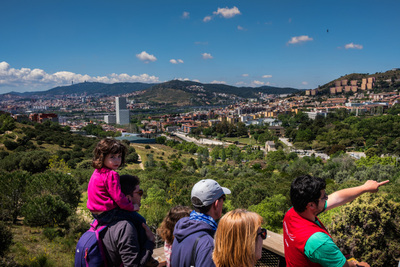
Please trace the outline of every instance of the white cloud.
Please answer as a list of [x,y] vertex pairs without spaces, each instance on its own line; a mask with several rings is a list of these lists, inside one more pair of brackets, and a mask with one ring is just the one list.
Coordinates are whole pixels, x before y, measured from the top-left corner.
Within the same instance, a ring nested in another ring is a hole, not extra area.
[[218,10],[213,12],[214,15],[220,15],[224,17],[225,18],[231,18],[237,15],[240,15],[241,13],[237,7],[235,6],[232,8],[227,8],[229,7],[223,8],[218,8]]
[[251,82],[249,86],[254,87],[258,87],[263,86],[270,85],[270,82],[264,82],[256,80],[255,80]]
[[259,86],[266,84],[265,83],[261,81],[255,80],[251,82],[253,83],[252,84]]
[[302,84],[304,85],[308,85],[308,82],[307,81],[303,81]]
[[210,83],[212,84],[226,84],[226,82],[224,81],[219,81],[215,80]]
[[263,75],[262,78],[272,78],[272,75]]
[[292,37],[290,41],[288,41],[288,44],[292,44],[301,43],[309,41],[312,41],[313,39],[306,35],[304,35],[300,36]]
[[182,15],[182,18],[185,19],[189,19],[190,17],[190,13],[185,11],[184,11]]
[[186,81],[190,81],[190,79],[188,78],[175,78],[174,80]]
[[242,77],[248,77],[250,75],[248,74],[242,74]]
[[44,70],[38,69],[23,68],[19,69],[11,68],[7,62],[0,62],[0,89],[2,92],[1,87],[14,88],[19,91],[29,91],[49,89],[56,86],[69,85],[73,82],[75,83],[88,82],[117,83],[115,82],[133,82],[156,83],[160,82],[158,77],[146,74],[134,75],[131,76],[125,73],[119,74],[112,73],[106,76],[98,76],[94,77],[87,75],[78,74],[66,71],[61,71],[51,74],[45,72]]
[[218,15],[223,17],[226,18],[231,18],[237,15],[240,15],[241,13],[237,7],[235,6],[232,8],[227,8],[229,7],[223,8],[218,8],[217,11],[214,11],[212,16],[210,16],[210,15],[203,18],[203,22],[208,22],[214,18],[212,17],[218,16]]
[[352,43],[347,44],[345,45],[345,49],[361,49],[359,50],[363,49],[363,45],[356,44]]
[[170,63],[175,64],[180,64],[184,63],[184,61],[180,59],[176,60],[177,59],[172,59],[171,58]]
[[243,27],[239,25],[238,24],[237,29],[242,31],[246,31],[248,30]]
[[242,86],[246,85],[246,83],[242,81],[238,82],[236,82],[237,87],[238,86]]
[[203,59],[212,59],[213,57],[211,54],[207,53],[203,53],[202,55]]
[[136,54],[136,57],[142,61],[146,62],[144,63],[149,63],[150,61],[153,62],[157,60],[157,58],[153,55],[148,54],[146,51],[142,51],[140,54]]
[[211,20],[213,18],[210,16],[206,16],[205,18],[204,16],[203,22],[207,22]]

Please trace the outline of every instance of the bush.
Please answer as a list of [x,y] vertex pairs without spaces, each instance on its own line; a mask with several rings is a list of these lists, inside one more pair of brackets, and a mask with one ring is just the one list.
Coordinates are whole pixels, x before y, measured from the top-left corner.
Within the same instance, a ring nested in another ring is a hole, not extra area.
[[17,220],[17,217],[20,216],[20,211],[23,204],[25,200],[24,195],[25,190],[26,182],[30,176],[27,172],[19,171],[15,171],[10,173],[6,172],[2,172],[0,176],[0,187],[2,191],[0,198],[0,207],[1,205],[0,218],[2,220],[11,220],[14,224]]
[[14,150],[18,147],[18,143],[8,140],[4,141],[4,146],[9,150]]
[[328,227],[335,243],[337,244],[344,254],[348,254],[360,261],[364,261],[376,266],[395,266],[400,254],[399,248],[400,246],[400,203],[393,202],[388,195],[380,194],[364,194],[358,198],[352,203],[342,207],[340,213]]
[[24,222],[32,226],[53,226],[57,224],[63,224],[71,214],[71,209],[66,203],[62,201],[60,196],[49,195],[45,195],[36,197],[27,203],[23,208]]
[[56,237],[61,236],[62,236],[60,229],[51,227],[48,227],[44,229],[42,233],[49,241],[53,241]]
[[133,152],[128,155],[127,156],[125,160],[126,163],[133,163],[138,162],[139,157],[137,153]]
[[5,255],[9,248],[12,242],[12,238],[13,238],[11,230],[2,222],[0,220],[0,257],[2,257]]

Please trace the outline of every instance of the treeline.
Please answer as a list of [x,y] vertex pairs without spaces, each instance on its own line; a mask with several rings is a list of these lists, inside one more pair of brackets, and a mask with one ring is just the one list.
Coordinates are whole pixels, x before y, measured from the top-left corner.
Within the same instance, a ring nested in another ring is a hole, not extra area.
[[388,114],[377,116],[356,116],[344,110],[338,110],[333,113],[328,113],[327,119],[321,116],[317,116],[315,120],[310,120],[305,113],[300,112],[293,116],[287,115],[278,116],[286,130],[286,135],[297,147],[322,151],[328,154],[333,154],[339,151],[345,151],[348,149],[366,152],[369,156],[385,154],[400,155],[400,117],[397,115],[399,110],[399,104],[388,110]]

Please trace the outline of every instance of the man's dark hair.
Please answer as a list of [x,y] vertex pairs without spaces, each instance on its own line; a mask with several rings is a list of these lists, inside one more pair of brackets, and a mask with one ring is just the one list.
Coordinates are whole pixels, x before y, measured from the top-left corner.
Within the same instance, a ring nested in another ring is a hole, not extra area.
[[132,194],[134,191],[136,187],[136,186],[140,184],[140,181],[138,177],[137,176],[129,175],[121,175],[120,178],[121,190],[123,194],[127,196]]
[[309,202],[315,202],[318,206],[318,201],[321,195],[321,190],[324,190],[326,188],[326,184],[325,180],[317,177],[313,177],[309,175],[303,175],[298,177],[292,182],[290,192],[290,196],[293,207],[297,212],[302,212],[306,210],[306,207]]
[[193,206],[194,210],[197,212],[205,214],[211,209],[212,204],[211,204],[207,206],[203,206],[203,202],[198,198],[196,197],[192,197],[191,199]]
[[[194,210],[197,212],[205,214],[210,210],[212,206],[215,202],[207,206],[203,206],[203,202],[198,198],[196,197],[192,197],[191,199],[193,206]],[[225,194],[223,194],[218,200],[222,199],[220,198],[225,198]]]

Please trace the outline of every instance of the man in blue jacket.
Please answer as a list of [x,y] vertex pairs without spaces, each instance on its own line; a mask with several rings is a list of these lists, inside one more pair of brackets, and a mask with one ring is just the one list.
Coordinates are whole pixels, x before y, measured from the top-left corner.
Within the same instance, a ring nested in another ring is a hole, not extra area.
[[174,240],[172,245],[171,260],[171,266],[187,267],[192,266],[202,267],[205,266],[215,266],[212,258],[212,254],[214,247],[214,235],[217,228],[216,220],[221,217],[223,205],[225,199],[225,195],[232,193],[228,188],[222,187],[215,181],[211,179],[205,179],[196,183],[192,189],[191,195],[191,199],[194,209],[189,217],[185,217],[179,220],[176,225],[174,231]]

